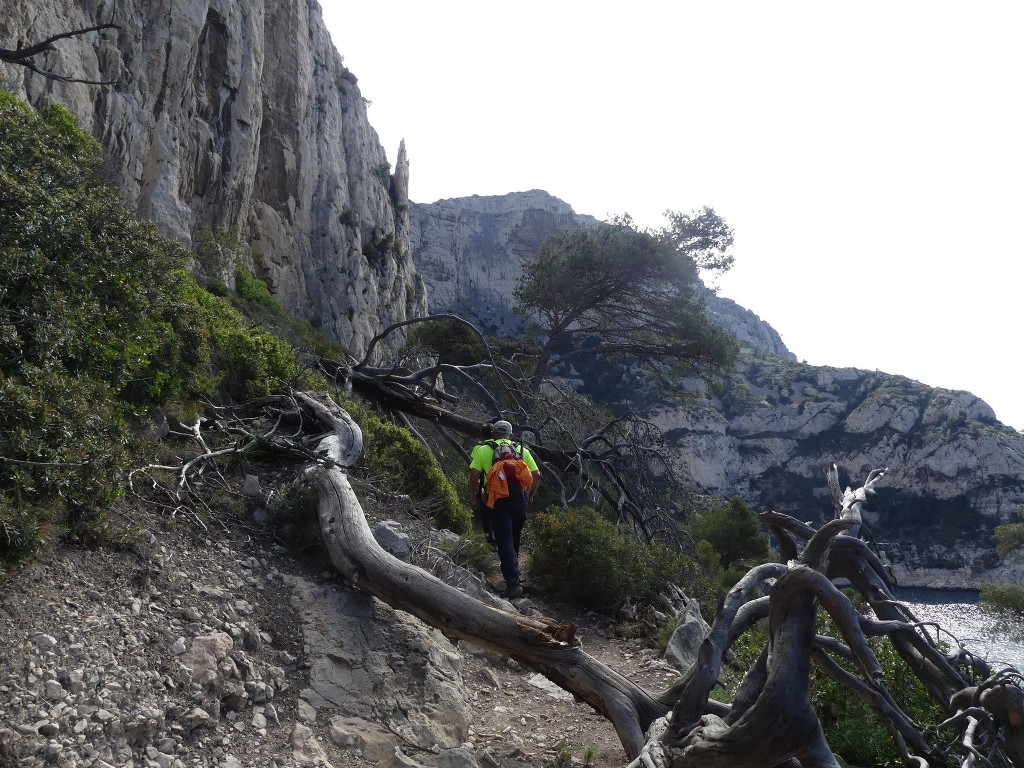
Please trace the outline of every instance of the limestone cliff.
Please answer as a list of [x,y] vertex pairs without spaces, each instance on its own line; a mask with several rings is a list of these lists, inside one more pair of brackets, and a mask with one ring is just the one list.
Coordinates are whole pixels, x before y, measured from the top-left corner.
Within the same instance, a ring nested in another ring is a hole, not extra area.
[[867,521],[882,548],[908,568],[967,568],[977,574],[996,565],[991,528],[1006,521],[1024,505],[1024,435],[998,422],[991,408],[972,393],[934,388],[907,378],[875,371],[804,365],[762,353],[743,354],[735,371],[719,389],[686,408],[661,408],[652,415],[673,444],[676,469],[708,493],[740,496],[762,508],[772,508],[807,520],[831,517],[831,505],[823,481],[823,469],[830,461],[838,464],[844,484],[859,485],[872,468],[890,468]]
[[62,41],[36,64],[72,76],[115,81],[105,86],[53,82],[19,67],[0,67],[0,84],[36,105],[51,101],[67,106],[109,152],[111,171],[129,204],[167,235],[187,244],[204,225],[230,231],[251,246],[252,260],[283,306],[305,317],[357,353],[387,323],[425,312],[425,295],[408,249],[408,161],[400,147],[393,177],[356,82],[332,44],[317,3],[304,0],[174,0],[87,0],[78,4],[54,0],[7,0],[0,15],[0,47],[15,48],[18,41],[38,41],[56,33],[110,21],[120,28]]
[[[513,333],[521,328],[522,320],[514,311],[512,294],[523,261],[534,256],[542,242],[552,234],[570,229],[595,227],[599,221],[590,216],[575,213],[569,204],[540,189],[497,196],[476,196],[438,201],[432,204],[412,203],[410,245],[417,268],[427,286],[431,310],[457,313],[478,324],[487,332],[499,334]],[[797,359],[786,347],[778,333],[749,310],[709,292],[705,298],[709,312],[719,324],[732,332],[744,347],[764,350],[788,359]]]
[[488,333],[512,333],[521,327],[522,319],[513,312],[511,295],[523,261],[533,256],[543,241],[552,233],[597,225],[597,219],[575,213],[568,204],[541,190],[498,196],[477,196],[440,201],[430,204],[412,204],[410,245],[417,268],[427,286],[432,312],[449,311],[459,314],[476,323]]
[[[844,482],[857,487],[871,468],[890,467],[890,473],[873,505],[869,525],[892,558],[913,569],[962,567],[959,585],[970,583],[997,562],[990,530],[1024,506],[1024,435],[999,423],[990,407],[971,393],[938,389],[901,377],[873,371],[800,365],[773,328],[744,307],[709,293],[705,299],[711,317],[740,340],[742,351],[735,371],[720,385],[684,407],[654,407],[648,415],[663,428],[672,447],[674,467],[696,490],[718,496],[740,496],[759,509],[772,508],[809,520],[832,515],[823,470],[829,461],[839,464]],[[595,220],[578,216],[564,203],[541,191],[495,197],[446,200],[427,206],[413,204],[413,255],[428,286],[432,312],[456,311],[478,320],[501,317],[486,329],[505,333],[517,327],[509,299],[520,265],[549,234],[571,227],[592,226]],[[914,580],[904,572],[904,584]]]

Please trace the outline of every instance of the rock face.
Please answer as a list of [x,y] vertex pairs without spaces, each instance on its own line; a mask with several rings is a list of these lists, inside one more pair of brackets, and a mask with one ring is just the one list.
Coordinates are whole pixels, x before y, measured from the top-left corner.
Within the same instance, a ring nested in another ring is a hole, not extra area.
[[539,189],[501,196],[477,196],[440,201],[430,204],[411,204],[410,246],[416,266],[427,287],[432,312],[454,312],[477,324],[488,334],[510,334],[522,328],[522,318],[514,314],[512,293],[523,261],[533,256],[547,237],[559,231],[596,226],[597,219],[575,213],[568,204]]
[[745,353],[756,351],[767,353],[789,361],[796,361],[796,355],[788,350],[778,332],[767,323],[761,320],[754,312],[739,305],[734,301],[708,292],[705,297],[705,304],[708,312],[717,325],[727,330],[735,336],[741,346],[741,351]]
[[115,81],[105,86],[53,82],[20,67],[0,65],[0,83],[33,104],[56,103],[66,106],[109,152],[111,171],[130,206],[168,236],[187,244],[203,226],[230,231],[251,247],[253,265],[285,308],[301,314],[357,354],[383,325],[425,312],[425,296],[408,249],[408,160],[400,147],[394,176],[368,116],[355,76],[344,67],[323,23],[318,4],[304,0],[177,0],[67,3],[56,0],[8,0],[0,17],[0,46],[14,48],[18,40],[35,42],[57,33],[113,21],[119,28],[59,42],[53,51],[36,59],[37,66],[71,76]]
[[[720,387],[681,407],[655,407],[649,414],[672,444],[675,470],[701,492],[718,496],[739,496],[759,509],[772,508],[806,519],[822,520],[832,515],[823,469],[835,461],[846,484],[859,485],[872,467],[891,469],[867,521],[883,549],[912,572],[924,568],[961,568],[976,576],[997,563],[990,531],[1024,505],[1024,435],[999,423],[988,405],[970,393],[937,389],[902,377],[862,370],[814,367],[798,363],[774,329],[744,307],[709,293],[705,299],[710,316],[739,339],[742,350],[735,372]],[[431,312],[454,311],[478,319],[502,317],[486,330],[507,333],[518,327],[509,298],[518,274],[515,269],[548,235],[573,227],[594,226],[594,219],[574,215],[570,207],[544,193],[536,191],[489,198],[474,197],[413,206],[413,256],[429,287]],[[904,572],[903,583],[914,581]]]
[[871,501],[866,522],[885,552],[912,571],[921,568],[965,568],[976,575],[996,565],[992,527],[1008,521],[1024,503],[1024,436],[997,421],[991,407],[970,393],[933,388],[906,378],[873,371],[806,366],[759,352],[744,354],[719,394],[707,394],[691,406],[659,409],[652,416],[673,444],[676,470],[710,494],[739,496],[761,508],[771,508],[805,519],[821,520],[833,515],[824,479],[824,466],[835,461],[844,484],[858,486],[872,468],[890,468],[877,497]]
[[[410,245],[417,269],[427,286],[431,311],[456,313],[478,324],[486,333],[511,335],[522,328],[523,318],[514,312],[512,294],[524,260],[532,258],[547,237],[566,230],[595,227],[600,222],[591,216],[576,214],[568,204],[539,189],[498,196],[477,196],[444,200],[429,204],[412,203]],[[705,299],[709,312],[718,324],[732,332],[744,347],[762,350],[795,361],[796,357],[785,346],[778,332],[751,312],[732,301],[707,292]]]
[[318,709],[339,713],[332,724],[366,740],[366,734],[381,730],[382,754],[370,757],[378,760],[393,754],[396,746],[407,745],[426,751],[435,745],[450,750],[464,743],[472,719],[462,682],[461,657],[442,634],[362,593],[336,589],[328,590],[302,579],[288,579],[295,592],[294,600],[304,619],[303,633],[312,658],[310,687],[301,692],[302,698]]

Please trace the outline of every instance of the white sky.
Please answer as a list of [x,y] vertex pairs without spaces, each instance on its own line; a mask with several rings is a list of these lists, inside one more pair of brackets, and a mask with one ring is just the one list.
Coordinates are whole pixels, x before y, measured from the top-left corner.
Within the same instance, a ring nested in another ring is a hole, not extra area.
[[854,3],[747,0],[633,0],[629,2],[557,0],[498,3],[463,0],[320,0],[336,46],[371,104],[368,114],[393,164],[404,137],[411,165],[410,197],[416,201],[541,189],[598,218],[629,211],[641,225],[661,226],[663,211],[713,207],[736,231],[736,266],[719,283],[720,291],[772,324],[798,358],[811,364],[879,369],[940,387],[969,390],[989,403],[1003,422],[1024,429],[1020,330],[1024,284],[1024,2],[866,1]]

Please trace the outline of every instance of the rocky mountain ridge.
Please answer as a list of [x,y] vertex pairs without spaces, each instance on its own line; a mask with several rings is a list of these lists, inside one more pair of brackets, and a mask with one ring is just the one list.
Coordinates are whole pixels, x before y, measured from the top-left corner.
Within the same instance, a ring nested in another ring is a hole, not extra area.
[[[36,42],[56,34],[112,21],[120,27],[61,41],[35,61],[38,66],[70,77],[114,81],[110,86],[51,81],[22,67],[0,64],[0,85],[37,106],[52,102],[66,106],[109,153],[111,171],[128,204],[172,239],[188,244],[204,226],[233,233],[250,248],[251,267],[268,282],[278,301],[357,353],[386,324],[425,313],[425,295],[408,250],[408,159],[399,147],[394,173],[371,125],[354,75],[343,64],[324,25],[318,3],[301,0],[242,2],[238,0],[174,0],[66,3],[55,0],[7,0],[0,16],[0,47],[15,48],[18,40]],[[232,285],[234,265],[225,265],[225,281]]]
[[[759,509],[769,508],[820,521],[832,515],[823,470],[830,461],[838,464],[844,482],[857,487],[871,469],[889,467],[888,479],[872,507],[877,511],[868,522],[883,549],[902,567],[903,583],[936,584],[934,573],[916,578],[930,569],[956,574],[957,586],[976,586],[981,580],[1013,574],[1013,565],[998,571],[991,531],[1024,507],[1024,435],[998,422],[991,408],[971,393],[938,389],[903,377],[872,371],[800,364],[776,331],[749,310],[710,292],[705,296],[709,315],[738,338],[742,349],[735,371],[711,391],[694,382],[700,398],[683,406],[651,404],[649,414],[670,440],[675,471],[704,493],[726,497],[739,496]],[[473,197],[412,206],[413,257],[426,282],[432,312],[457,311],[495,332],[511,332],[518,327],[510,296],[520,266],[546,236],[569,228],[594,226],[593,218],[577,216],[567,204],[538,190],[489,198]]]

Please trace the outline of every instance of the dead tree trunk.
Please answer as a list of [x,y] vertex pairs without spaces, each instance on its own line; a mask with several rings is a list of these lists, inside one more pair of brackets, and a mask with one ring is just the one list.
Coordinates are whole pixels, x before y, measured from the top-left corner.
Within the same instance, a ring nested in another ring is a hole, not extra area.
[[335,411],[304,397],[304,403],[314,402],[322,419],[334,432],[323,443],[334,466],[318,467],[313,473],[319,488],[319,517],[321,530],[334,566],[356,587],[398,609],[414,615],[447,635],[506,655],[539,672],[607,717],[613,724],[628,756],[638,755],[648,726],[667,709],[653,696],[585,653],[572,625],[505,612],[480,603],[419,568],[394,558],[375,542],[358,499],[341,467],[353,464],[362,445],[358,427],[339,409]]
[[[837,518],[819,530],[781,514],[765,513],[764,520],[780,539],[787,562],[761,565],[751,570],[728,595],[692,668],[670,691],[655,697],[585,654],[573,625],[506,612],[484,605],[420,569],[392,557],[376,544],[343,467],[351,466],[362,448],[359,429],[342,409],[299,394],[297,398],[331,432],[320,444],[321,463],[310,472],[319,489],[319,524],[335,567],[356,587],[444,632],[447,636],[501,652],[538,671],[606,716],[613,724],[635,768],[759,768],[766,766],[838,767],[809,698],[808,687],[812,663],[866,701],[880,714],[907,766],[979,765],[1024,767],[1024,697],[1017,672],[994,674],[979,684],[968,684],[969,671],[990,672],[984,664],[965,667],[959,654],[946,655],[926,630],[893,597],[893,584],[864,542],[845,533],[859,525],[859,510],[881,473],[872,473],[865,487],[837,499]],[[927,736],[895,703],[867,639],[871,636],[886,636],[949,715],[944,727],[959,729],[951,745],[945,736]],[[735,639],[766,618],[768,640],[758,660],[748,670],[732,702],[724,705],[708,698],[719,677],[723,657]],[[833,583],[840,578],[847,580],[873,606],[875,618],[860,615],[847,595]],[[815,634],[819,607],[827,611],[838,630],[836,639]],[[842,668],[833,656],[855,660],[857,673]]]
[[54,50],[56,43],[61,40],[80,36],[92,32],[110,29],[119,29],[118,25],[111,23],[104,23],[85,28],[72,30],[54,35],[38,43],[25,45],[20,40],[16,49],[6,49],[0,48],[0,62],[6,62],[19,65],[48,79],[62,82],[92,85],[113,85],[114,80],[94,80],[64,75],[48,70],[40,68],[34,61],[35,56]]
[[[870,483],[837,499],[837,519],[816,531],[809,525],[772,512],[761,516],[783,544],[785,571],[768,590],[768,641],[759,660],[748,672],[732,704],[724,711],[707,701],[708,679],[718,669],[695,670],[711,656],[718,658],[746,627],[741,610],[729,602],[720,610],[694,670],[685,678],[673,713],[650,730],[648,743],[630,768],[702,768],[706,766],[731,766],[735,768],[786,765],[821,768],[838,766],[809,701],[807,686],[811,661],[876,710],[907,766],[1024,766],[1024,693],[1019,672],[1011,671],[992,675],[979,686],[967,685],[967,672],[991,673],[988,666],[956,652],[947,656],[928,632],[893,596],[894,585],[864,542],[842,532],[860,527],[860,505],[873,493]],[[952,716],[941,726],[960,728],[952,744],[943,736],[928,738],[894,701],[866,637],[885,635],[928,691]],[[877,619],[859,615],[848,597],[833,584],[833,578],[846,580],[868,601]],[[828,611],[839,630],[842,639],[817,637],[814,630],[818,607]],[[752,591],[748,579],[764,580],[753,569],[729,595],[740,602]],[[831,653],[857,660],[859,677],[838,666]],[[753,601],[744,606],[752,616],[764,612]],[[807,541],[797,559],[799,538]],[[877,481],[882,473],[873,471],[868,481]],[[701,713],[701,701],[708,702],[707,712]]]

